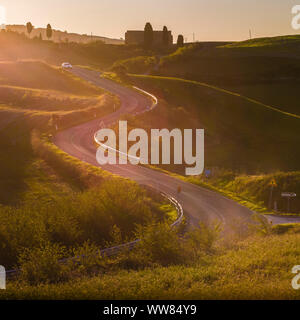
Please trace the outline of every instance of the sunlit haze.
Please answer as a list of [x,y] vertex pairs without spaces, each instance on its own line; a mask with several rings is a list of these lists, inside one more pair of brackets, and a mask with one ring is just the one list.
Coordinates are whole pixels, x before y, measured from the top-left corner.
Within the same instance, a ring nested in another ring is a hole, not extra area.
[[270,36],[296,33],[291,26],[291,8],[295,5],[300,3],[294,0],[263,0],[259,1],[245,0],[156,0],[149,1],[131,0],[50,0],[26,0],[0,0],[0,6],[6,7],[7,17],[7,24],[24,24],[30,20],[35,27],[42,27],[49,23],[56,29],[85,34],[92,33],[96,35],[118,38],[123,37],[127,29],[142,29],[147,21],[150,21],[155,29],[162,29],[165,24],[172,31],[175,37],[181,32],[188,41],[197,40],[242,40],[248,38],[250,29],[254,37]]
[[0,27],[2,24],[6,24],[6,12],[5,7],[4,7],[0,5]]

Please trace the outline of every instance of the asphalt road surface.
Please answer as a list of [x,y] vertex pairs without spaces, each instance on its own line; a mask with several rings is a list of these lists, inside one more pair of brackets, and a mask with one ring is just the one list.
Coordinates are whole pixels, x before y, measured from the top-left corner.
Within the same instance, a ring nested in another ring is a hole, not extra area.
[[[129,165],[109,165],[101,166],[103,169],[118,175],[134,180],[140,184],[147,185],[174,197],[180,202],[183,207],[185,216],[192,225],[196,225],[199,220],[221,220],[226,229],[238,220],[244,219],[249,220],[252,213],[249,209],[219,194],[192,184],[181,181],[166,174],[140,166]],[[96,166],[100,166],[96,160],[96,147],[94,141],[94,135],[100,128],[100,123],[103,122],[108,125],[119,120],[121,114],[130,113],[142,112],[151,106],[152,101],[144,95],[132,89],[120,85],[110,80],[101,78],[98,72],[76,67],[71,71],[76,75],[118,96],[121,102],[121,108],[114,113],[78,126],[68,129],[57,134],[54,138],[54,143],[65,152],[83,161]],[[177,191],[180,185],[182,192],[177,195]]]

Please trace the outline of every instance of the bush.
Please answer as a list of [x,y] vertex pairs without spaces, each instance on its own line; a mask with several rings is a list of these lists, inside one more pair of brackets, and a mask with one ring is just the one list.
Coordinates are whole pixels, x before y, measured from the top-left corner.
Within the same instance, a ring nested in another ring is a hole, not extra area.
[[142,240],[141,241],[136,249],[145,257],[147,257],[148,261],[155,264],[156,263],[165,266],[172,264],[177,264],[181,262],[183,257],[182,248],[179,237],[175,228],[170,227],[168,223],[152,223],[145,226],[137,226],[136,237]]
[[84,275],[89,275],[89,276],[98,274],[100,269],[104,269],[106,267],[107,261],[101,254],[99,247],[87,240],[83,245],[73,249],[72,252],[72,256],[75,258],[70,259],[67,263],[72,271],[72,277],[76,276],[81,277]]
[[221,222],[215,222],[210,225],[203,222],[199,222],[199,228],[196,228],[187,234],[187,240],[185,245],[189,250],[196,258],[200,254],[207,253],[211,252],[215,243],[219,238],[222,230]]
[[256,213],[252,215],[253,224],[250,225],[250,227],[254,232],[264,236],[269,235],[271,234],[272,230],[272,224],[267,218],[260,214]]
[[127,71],[125,72],[141,74],[147,73],[153,70],[154,70],[155,67],[157,63],[157,61],[155,57],[143,56],[138,56],[140,57],[136,57],[120,61],[118,61],[113,65],[111,69],[112,71],[117,73],[118,68],[123,68]]
[[37,213],[29,208],[22,208],[18,209],[9,207],[0,207],[0,218],[1,222],[0,227],[0,262],[11,268],[15,264],[18,253],[25,248],[34,248],[39,246],[46,241],[48,241],[48,237],[46,227],[43,221],[38,217]]
[[44,197],[39,200],[28,200],[25,205],[18,209],[10,207],[0,206],[0,259],[8,268],[16,264],[19,252],[25,249],[32,249],[39,248],[48,242],[65,246],[69,249],[83,245],[87,240],[102,248],[106,247],[108,243],[114,242],[113,246],[135,239],[135,228],[136,224],[144,225],[153,219],[155,221],[163,220],[168,218],[160,208],[159,202],[161,198],[151,202],[146,191],[135,183],[116,178],[105,182],[101,186],[78,193],[71,192],[63,197]]
[[140,241],[135,248],[131,251],[126,250],[119,255],[117,263],[120,269],[142,269],[148,267],[179,265],[186,265],[194,262],[200,257],[212,253],[213,247],[216,242],[220,237],[221,227],[220,223],[213,223],[210,225],[204,223],[200,223],[198,228],[188,232],[183,237],[178,228],[172,228],[168,223],[162,222],[153,222],[145,226],[137,225],[136,236]]
[[53,244],[49,242],[38,248],[32,249],[25,249],[23,253],[20,254],[19,259],[20,270],[19,279],[28,283],[32,285],[36,285],[40,283],[57,283],[68,279],[69,270],[69,266],[58,261],[67,256],[67,252],[66,248],[57,244]]

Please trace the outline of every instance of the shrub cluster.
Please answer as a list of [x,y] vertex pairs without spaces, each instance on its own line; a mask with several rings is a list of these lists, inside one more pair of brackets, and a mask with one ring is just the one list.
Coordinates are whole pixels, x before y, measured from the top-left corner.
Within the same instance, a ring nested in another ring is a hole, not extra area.
[[8,267],[16,264],[18,255],[26,249],[30,250],[35,248],[39,248],[46,243],[56,243],[71,248],[89,241],[103,248],[113,239],[112,232],[115,225],[120,229],[120,242],[134,238],[135,224],[143,225],[152,219],[163,219],[157,203],[149,201],[146,191],[134,183],[123,180],[112,180],[103,182],[101,186],[78,193],[72,193],[65,197],[34,200],[19,208],[4,206],[0,206],[0,261]]

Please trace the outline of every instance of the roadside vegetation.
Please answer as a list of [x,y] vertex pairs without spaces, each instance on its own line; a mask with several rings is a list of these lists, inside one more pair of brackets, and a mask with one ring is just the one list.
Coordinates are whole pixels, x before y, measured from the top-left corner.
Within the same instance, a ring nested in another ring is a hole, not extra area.
[[[171,299],[298,299],[300,294],[290,286],[293,275],[291,271],[292,266],[297,265],[299,258],[299,225],[272,227],[258,218],[259,223],[247,228],[248,232],[232,234],[228,237],[221,234],[221,226],[214,224],[209,226],[201,225],[197,229],[182,236],[178,230],[172,229],[165,223],[156,223],[137,228],[136,236],[142,240],[133,251],[125,251],[117,257],[100,257],[96,247],[85,245],[72,251],[79,258],[60,264],[56,262],[66,254],[66,248],[47,244],[30,252],[25,251],[20,257],[22,272],[15,281],[9,281],[6,292],[1,292],[0,296],[7,299]],[[114,232],[114,237],[118,240],[118,232]],[[75,267],[80,262],[80,268]]]
[[127,72],[140,74],[144,74],[152,72],[153,68],[154,70],[159,61],[160,60],[155,57],[143,56],[139,56],[137,57],[131,58],[124,60],[118,61],[113,64],[111,68],[112,71],[118,70],[118,68],[122,68]]
[[[52,144],[51,137],[58,130],[109,114],[119,104],[115,97],[108,94],[84,81],[43,62],[35,61],[1,62],[0,75],[1,106],[0,113],[0,146],[3,151],[0,157],[0,216],[2,222],[0,228],[0,260],[7,270],[35,263],[31,257],[50,254],[44,259],[60,259],[72,257],[81,250],[86,252],[103,249],[115,241],[114,245],[135,239],[136,225],[144,226],[151,221],[170,223],[178,217],[172,213],[173,209],[165,198],[128,180],[117,177],[84,163],[67,155]],[[53,277],[57,276],[54,269]],[[36,265],[37,270],[42,265]]]
[[[300,207],[299,196],[290,200],[290,207],[288,213],[288,204],[287,199],[281,196],[282,192],[293,192],[300,195],[300,171],[290,172],[278,172],[270,174],[250,175],[241,175],[231,171],[216,169],[211,170],[213,171],[211,178],[207,178],[203,175],[198,177],[190,177],[182,178],[192,183],[209,188],[221,193],[230,198],[248,207],[254,211],[264,213],[264,214],[269,213],[281,215],[300,215]],[[270,196],[271,190],[271,184],[274,180],[277,184],[272,189],[271,209],[269,207]],[[277,206],[275,211],[274,205],[275,201]]]

